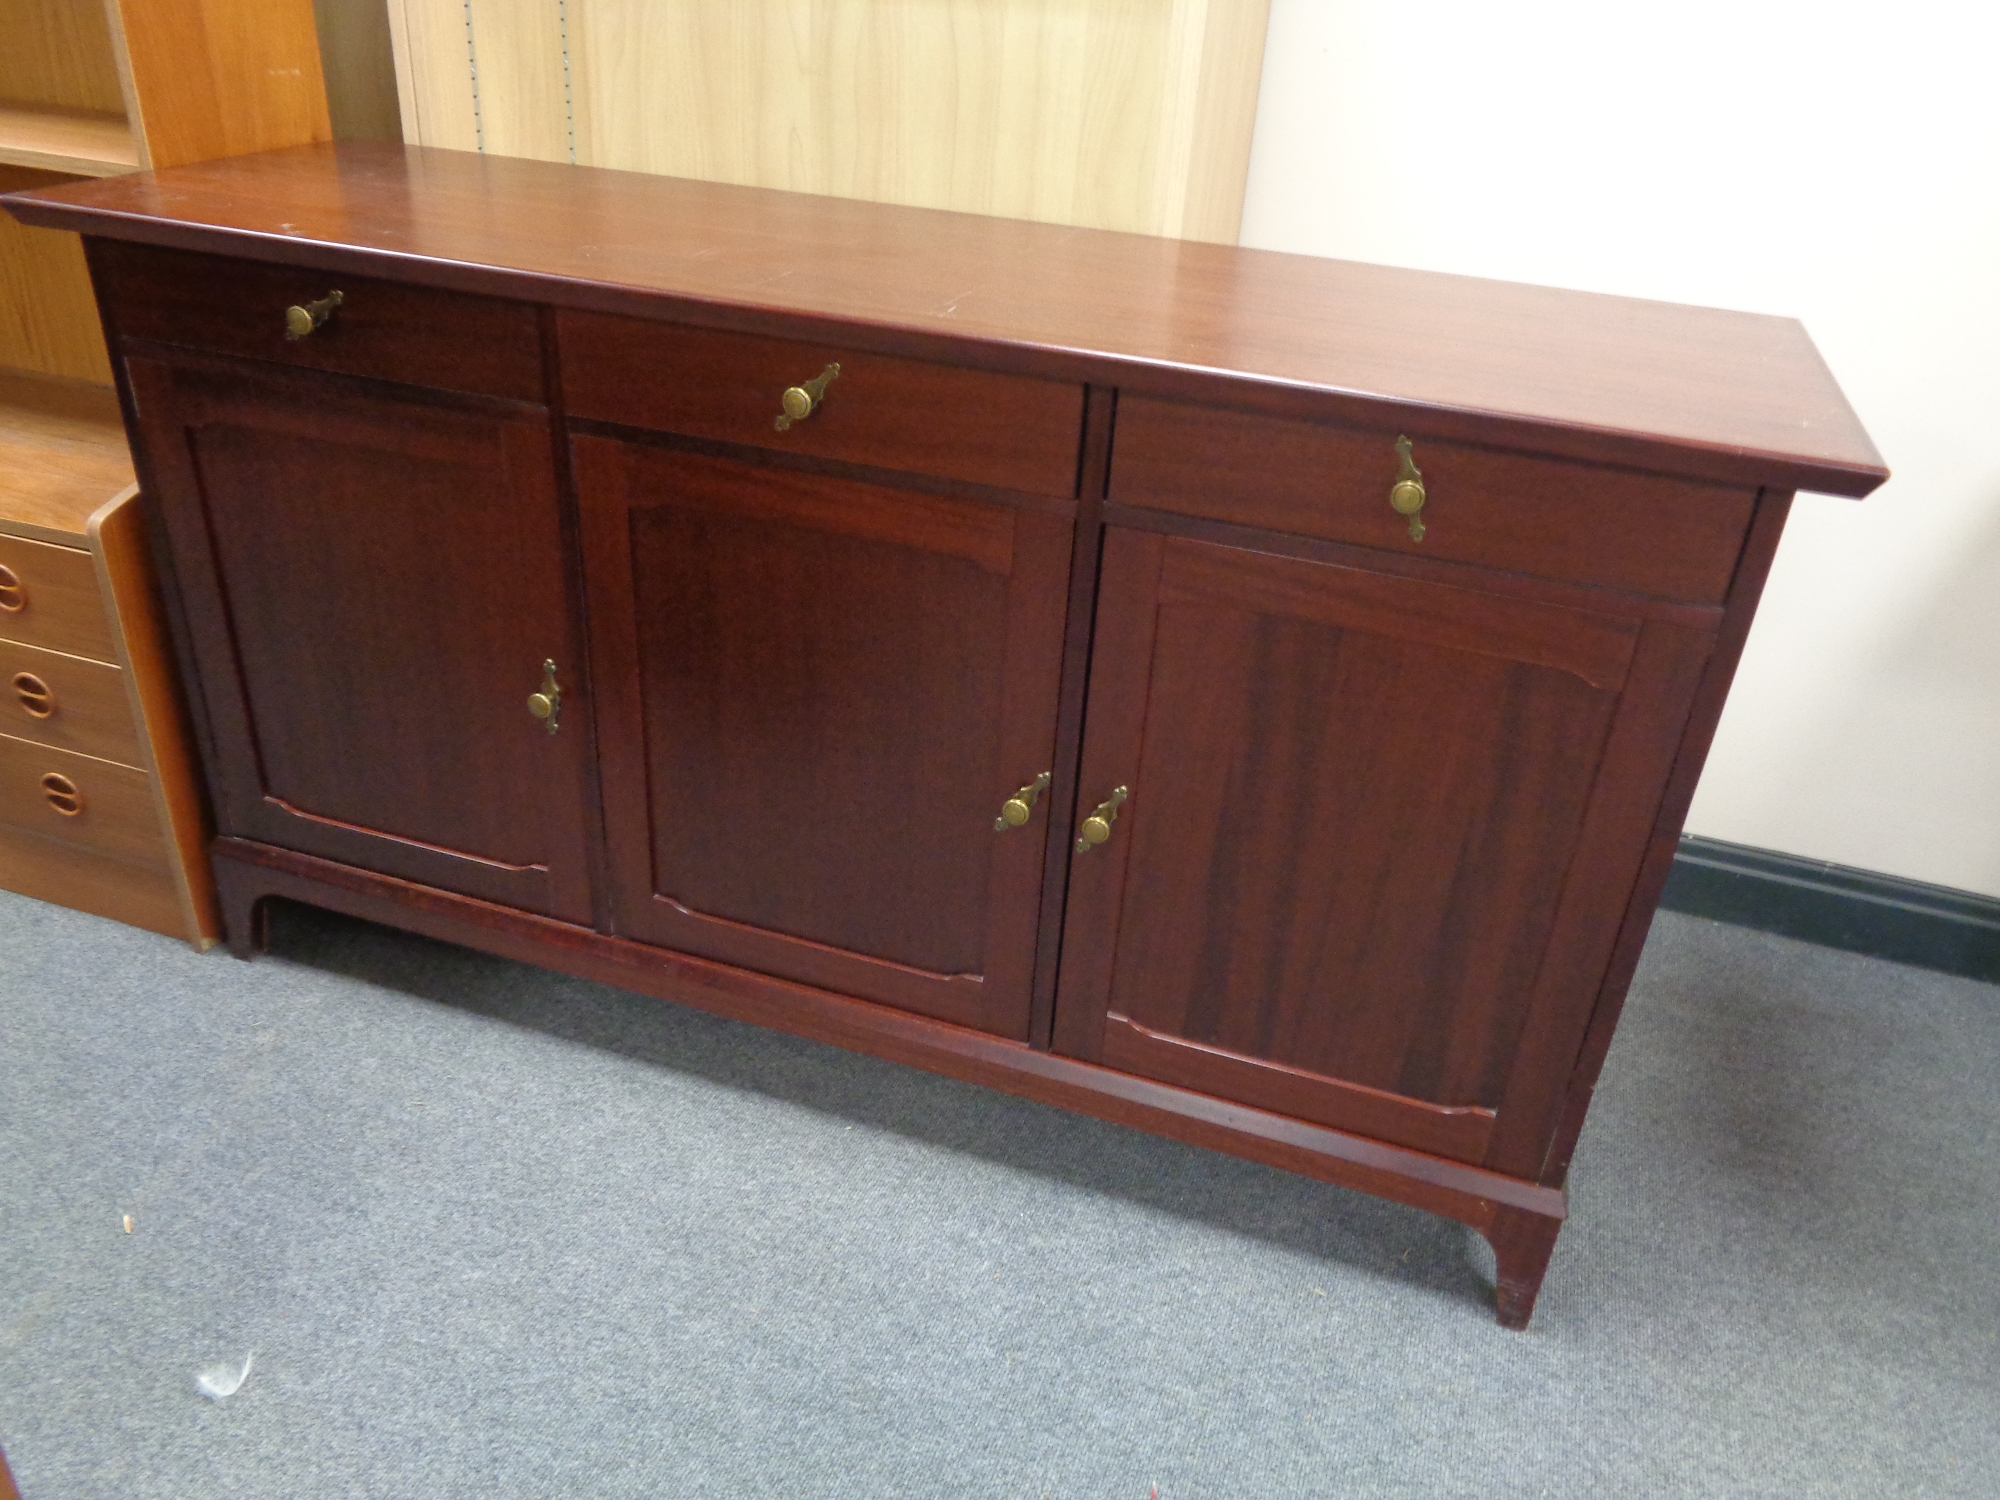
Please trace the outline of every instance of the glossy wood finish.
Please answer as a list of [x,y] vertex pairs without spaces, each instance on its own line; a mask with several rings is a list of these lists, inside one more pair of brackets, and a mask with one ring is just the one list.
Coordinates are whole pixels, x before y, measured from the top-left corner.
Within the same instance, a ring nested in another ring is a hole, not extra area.
[[1887,471],[1803,330],[1793,320],[1281,254],[413,147],[346,143],[201,164],[167,178],[117,177],[7,200],[10,211],[31,223],[502,295],[533,295],[566,307],[687,320],[794,339],[842,322],[882,351],[1212,401],[1223,378],[1232,404],[1377,427],[1386,400],[1406,413],[1414,436],[1444,437],[1736,483],[1867,494]]
[[1439,440],[1417,442],[1412,451],[1426,490],[1421,541],[1411,538],[1409,522],[1389,505],[1389,493],[1401,470],[1394,428],[1359,429],[1283,420],[1232,410],[1128,396],[1120,401],[1109,497],[1116,502],[1283,531],[1708,604],[1723,601],[1755,500],[1755,491],[1500,452]]
[[0,533],[0,606],[0,637],[24,644],[98,660],[110,658],[114,651],[111,625],[99,592],[92,559],[89,552]]
[[[231,354],[309,369],[425,385],[538,403],[544,400],[540,340],[534,309],[524,304],[405,286],[394,282],[345,276],[333,279],[291,268],[265,266],[112,243],[97,248],[98,273],[108,288],[106,315],[116,320],[123,336]],[[319,301],[338,289],[344,299],[319,330],[297,339],[287,337],[286,308]]]
[[1082,783],[1086,803],[1122,784],[1132,792],[1108,845],[1075,857],[1056,1045],[1119,1067],[1468,1161],[1485,1160],[1570,872],[1576,864],[1593,788],[1623,772],[1602,759],[1643,626],[1637,621],[1115,528],[1107,541]]
[[220,828],[574,920],[589,921],[581,794],[584,736],[547,733],[526,707],[548,657],[559,663],[569,723],[589,713],[577,640],[569,625],[547,414],[529,408],[425,403],[316,376],[216,365],[203,369],[132,359],[133,392],[149,423],[150,483],[165,517],[176,577],[201,610],[188,618],[219,762],[212,768]]
[[1026,1036],[1047,815],[1001,834],[993,826],[1007,797],[1051,767],[1070,525],[1050,515],[586,436],[573,443],[589,580],[614,919],[621,933],[1022,1039]]
[[0,733],[136,767],[143,758],[123,672],[117,666],[0,639]]
[[[1075,490],[1082,407],[1081,387],[871,354],[865,347],[760,339],[640,320],[564,313],[559,318],[565,400],[570,415],[1065,498]],[[839,365],[818,409],[781,432],[775,427],[783,391]]]
[[[300,897],[1029,1094],[1455,1215],[1494,1243],[1501,1321],[1527,1321],[1561,1223],[1568,1155],[1796,478],[1861,492],[1881,470],[1793,324],[1271,258],[1228,255],[992,224],[422,153],[309,153],[164,178],[174,199],[80,188],[94,205],[24,210],[190,251],[253,252],[245,285],[281,266],[498,297],[533,320],[539,374],[480,397],[463,344],[379,325],[348,373],[302,370],[209,331],[131,333],[215,264],[101,243],[95,251],[210,762],[231,942],[250,952],[265,896]],[[1431,494],[1421,546],[1386,509],[1394,434],[1410,433]],[[859,375],[789,434],[770,426],[774,393],[836,359]],[[525,713],[543,655],[562,663],[563,730],[552,740]],[[993,832],[1000,802],[1047,769],[1052,782],[1025,830]],[[1076,852],[1078,818],[1125,788],[1108,842]]]

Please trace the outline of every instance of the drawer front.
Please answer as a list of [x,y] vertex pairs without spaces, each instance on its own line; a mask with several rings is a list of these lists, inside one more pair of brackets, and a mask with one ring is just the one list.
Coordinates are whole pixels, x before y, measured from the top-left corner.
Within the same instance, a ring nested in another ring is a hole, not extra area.
[[[109,241],[96,247],[104,299],[122,337],[153,340],[299,367],[542,403],[544,391],[538,316],[533,305],[367,278]],[[337,290],[342,299],[316,330],[298,339],[287,337],[287,309],[318,303]]]
[[165,867],[166,848],[149,776],[139,770],[6,736],[0,736],[0,823],[135,864]]
[[101,596],[94,561],[90,552],[0,535],[0,640],[7,640],[99,660],[112,660],[116,654],[111,624]]
[[1110,493],[1114,502],[1704,604],[1720,604],[1726,593],[1756,496],[1749,490],[1418,439],[1410,452],[1424,488],[1421,541],[1412,538],[1410,520],[1392,508],[1389,497],[1403,470],[1395,431],[1338,427],[1121,395],[1115,421]]
[[123,670],[116,666],[0,639],[0,733],[132,767],[142,764],[142,752]]
[[[611,316],[563,312],[559,317],[564,397],[570,415],[1052,496],[1070,497],[1075,492],[1083,405],[1082,386],[884,356],[842,347],[777,340]],[[779,430],[785,391],[818,377],[831,365],[840,366],[811,414]]]

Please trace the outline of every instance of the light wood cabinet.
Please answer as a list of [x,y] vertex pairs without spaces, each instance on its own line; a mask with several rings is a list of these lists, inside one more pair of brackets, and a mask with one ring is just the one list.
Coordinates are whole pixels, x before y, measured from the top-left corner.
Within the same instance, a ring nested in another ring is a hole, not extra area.
[[[114,183],[9,203],[27,219],[87,231],[151,489],[220,823],[213,849],[232,944],[253,953],[268,897],[297,898],[909,1062],[1454,1215],[1494,1243],[1501,1321],[1526,1323],[1564,1215],[1568,1161],[1795,487],[1865,495],[1886,472],[1796,324],[1412,273],[442,152],[340,148],[251,157],[172,174],[172,195]],[[287,342],[286,307],[344,294],[320,329]]]
[[[81,244],[74,234],[0,219],[0,547],[27,547],[33,607],[0,611],[0,662],[12,687],[0,704],[0,735],[16,742],[0,773],[0,886],[208,943],[219,931],[201,847],[203,812],[141,529],[132,465]],[[145,5],[129,0],[0,0],[0,191],[24,190],[329,137],[309,0],[199,0]],[[71,766],[82,800],[76,811],[59,810],[41,787],[63,752],[89,758]],[[64,622],[82,634],[50,639]]]

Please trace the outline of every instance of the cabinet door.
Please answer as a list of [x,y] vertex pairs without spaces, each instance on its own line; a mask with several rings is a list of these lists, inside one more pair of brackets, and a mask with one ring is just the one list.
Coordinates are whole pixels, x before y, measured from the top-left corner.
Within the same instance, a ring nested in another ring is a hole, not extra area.
[[[590,919],[583,813],[588,740],[584,677],[566,603],[549,419],[539,408],[374,394],[317,375],[223,374],[134,359],[129,364],[156,501],[165,520],[215,751],[210,773],[221,831],[582,923]],[[527,704],[542,685],[545,661],[554,661],[563,698],[553,735]]]
[[1072,522],[1061,516],[582,435],[572,440],[583,516],[614,922],[627,935],[1013,1037],[1025,1037],[1046,828],[1045,802],[1023,826],[994,826],[1009,796],[1050,770]]
[[[1056,1022],[1058,1049],[1200,1091],[1444,1155],[1533,1175],[1536,1138],[1573,1061],[1707,645],[1704,633],[1522,598],[1114,528],[1107,543],[1087,713],[1081,811],[1127,787],[1107,842],[1074,854]],[[1526,1111],[1521,1139],[1508,1139],[1508,1110]]]

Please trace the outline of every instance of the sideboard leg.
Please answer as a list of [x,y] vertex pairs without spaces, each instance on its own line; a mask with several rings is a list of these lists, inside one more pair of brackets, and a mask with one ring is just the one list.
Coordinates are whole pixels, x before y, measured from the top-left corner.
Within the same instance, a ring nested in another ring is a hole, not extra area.
[[225,939],[230,952],[239,959],[248,960],[266,953],[268,944],[267,896],[227,860],[220,859],[213,861],[218,895],[222,911]]
[[1492,1222],[1482,1231],[1495,1251],[1497,1275],[1496,1306],[1498,1322],[1505,1328],[1520,1330],[1527,1328],[1563,1220],[1504,1205],[1496,1206]]

